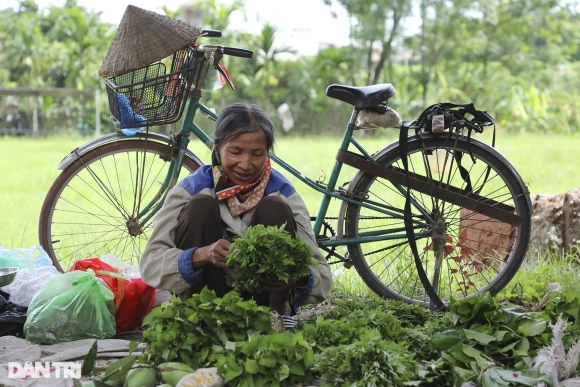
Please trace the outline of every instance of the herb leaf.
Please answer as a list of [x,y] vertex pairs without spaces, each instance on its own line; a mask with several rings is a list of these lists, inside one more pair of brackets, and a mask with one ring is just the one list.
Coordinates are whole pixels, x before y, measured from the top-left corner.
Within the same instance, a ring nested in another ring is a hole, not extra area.
[[318,262],[313,259],[313,252],[309,245],[298,237],[293,239],[290,234],[284,230],[285,224],[279,227],[271,226],[255,225],[247,228],[230,246],[227,264],[236,268],[228,276],[228,283],[238,291],[247,290],[251,292],[257,291],[264,285],[276,283],[286,283],[292,278],[308,276],[310,272],[309,266],[319,266]]

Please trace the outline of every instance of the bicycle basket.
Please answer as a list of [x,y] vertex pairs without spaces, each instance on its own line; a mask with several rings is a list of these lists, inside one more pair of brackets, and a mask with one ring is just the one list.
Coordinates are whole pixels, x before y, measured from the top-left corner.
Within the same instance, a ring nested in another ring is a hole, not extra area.
[[[194,77],[197,63],[199,57],[194,48],[188,47],[178,51],[171,57],[143,67],[134,71],[105,79],[111,115],[115,125],[119,128],[132,128],[168,124],[176,122],[181,118]],[[167,74],[166,61],[170,59],[170,70]]]

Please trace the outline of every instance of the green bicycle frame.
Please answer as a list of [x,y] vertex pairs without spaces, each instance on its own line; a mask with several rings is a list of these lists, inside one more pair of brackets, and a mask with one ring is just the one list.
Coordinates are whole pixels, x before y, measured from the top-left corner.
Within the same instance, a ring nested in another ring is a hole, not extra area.
[[[140,226],[146,224],[161,208],[168,192],[176,183],[182,166],[190,135],[192,133],[209,148],[213,147],[213,142],[207,135],[194,121],[198,109],[209,116],[213,120],[217,120],[217,115],[199,101],[199,97],[191,96],[186,113],[183,125],[180,133],[181,137],[177,158],[170,163],[168,173],[155,199],[162,199],[153,201],[140,212]],[[319,235],[332,197],[380,212],[388,216],[403,218],[403,209],[398,208],[368,200],[355,199],[335,190],[336,184],[342,168],[342,162],[336,161],[329,179],[329,183],[325,185],[311,179],[275,155],[270,152],[269,157],[282,168],[310,187],[323,195],[322,199],[313,228],[314,234]],[[384,240],[394,240],[406,238],[405,229],[401,227],[360,233],[358,237],[350,238],[335,238],[318,242],[319,246],[327,247],[374,242]],[[355,109],[346,128],[339,150],[347,151],[351,144],[369,161],[377,163],[364,147],[353,138],[357,113]],[[423,217],[430,218],[428,212],[421,206],[413,200],[412,204],[419,210]],[[415,228],[419,229],[428,227],[427,223],[415,219]],[[407,189],[396,184],[396,188],[405,195]]]

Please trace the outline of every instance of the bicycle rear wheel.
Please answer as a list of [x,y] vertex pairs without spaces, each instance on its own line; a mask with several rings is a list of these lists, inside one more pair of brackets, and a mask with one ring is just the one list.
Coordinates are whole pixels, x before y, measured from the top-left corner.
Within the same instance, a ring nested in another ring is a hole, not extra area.
[[[447,189],[449,185],[466,191],[470,180],[473,192],[479,195],[477,200],[497,208],[506,209],[521,217],[521,224],[512,225],[420,192],[411,190],[413,221],[416,243],[422,265],[433,287],[445,304],[452,298],[459,299],[488,291],[495,295],[508,283],[520,267],[529,242],[531,210],[528,191],[516,171],[507,160],[491,147],[473,138],[469,146],[465,137],[453,134],[451,137],[424,135],[422,139],[416,136],[409,137],[408,148],[409,172],[425,177],[430,184]],[[366,198],[364,202],[372,202],[396,209],[387,214],[355,204],[348,204],[346,214],[347,238],[373,235],[391,239],[347,246],[355,267],[366,284],[380,296],[429,306],[430,300],[421,283],[405,231],[402,211],[405,201],[406,188],[364,172],[360,177],[352,182],[354,196]],[[403,169],[398,145],[393,145],[377,155],[377,162],[382,166]],[[444,228],[442,244],[433,243],[434,230],[437,225]],[[469,173],[469,180],[462,176],[462,167]],[[475,163],[469,155],[471,150]]]
[[[137,265],[151,232],[152,226],[152,218],[144,224],[139,224],[143,217],[138,214],[150,203],[159,201],[159,189],[168,172],[172,153],[170,145],[146,140],[126,140],[108,143],[91,150],[77,159],[64,170],[55,181],[49,191],[42,206],[39,224],[40,242],[60,271],[67,270],[75,260],[112,254],[132,266]],[[183,166],[188,173],[192,173],[201,166],[196,161],[186,155]]]

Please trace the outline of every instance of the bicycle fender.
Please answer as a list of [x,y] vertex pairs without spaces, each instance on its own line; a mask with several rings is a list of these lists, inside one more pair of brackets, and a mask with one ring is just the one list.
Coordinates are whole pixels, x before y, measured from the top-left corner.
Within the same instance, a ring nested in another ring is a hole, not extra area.
[[[128,136],[120,132],[105,135],[92,140],[75,149],[60,162],[57,167],[58,170],[64,170],[79,157],[96,148],[108,143],[120,141],[131,141],[137,139],[146,139],[166,144],[170,144],[170,140],[169,136],[157,133],[152,133],[138,132],[132,136]],[[192,159],[200,165],[206,164],[193,152],[189,149],[186,150],[186,155]]]

